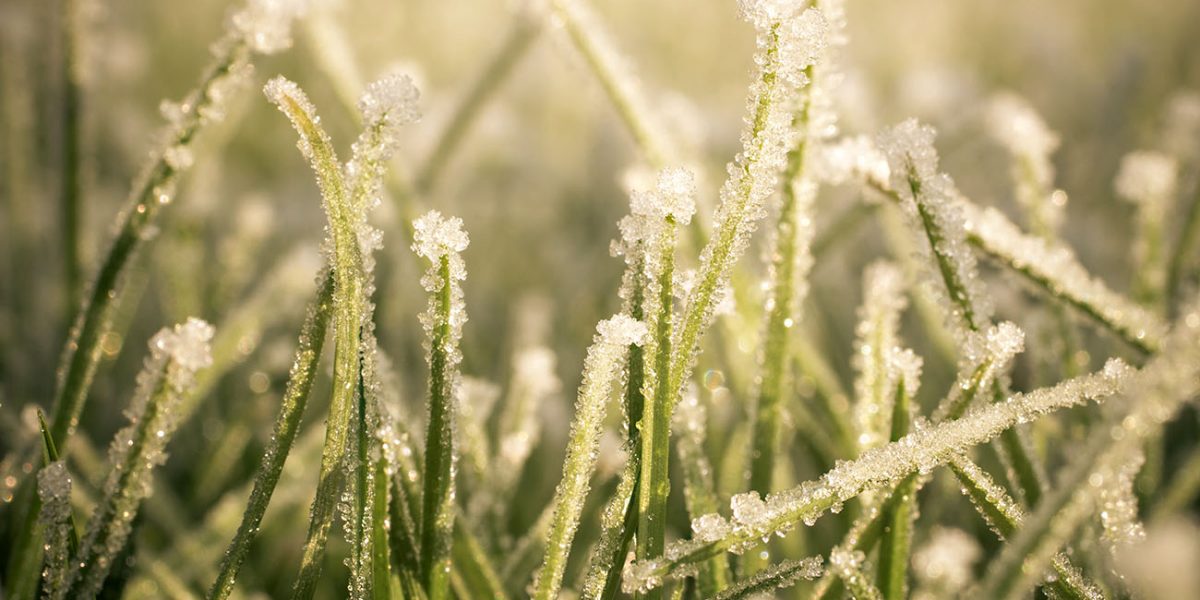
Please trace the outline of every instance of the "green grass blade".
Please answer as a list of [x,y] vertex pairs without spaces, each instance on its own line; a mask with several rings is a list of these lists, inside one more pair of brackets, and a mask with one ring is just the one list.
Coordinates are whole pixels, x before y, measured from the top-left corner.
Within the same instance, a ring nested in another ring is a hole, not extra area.
[[[781,415],[790,377],[788,370],[790,353],[789,340],[794,336],[794,325],[800,321],[800,308],[808,289],[808,273],[813,263],[810,247],[813,234],[813,208],[816,192],[815,184],[805,176],[809,113],[812,105],[811,94],[804,94],[801,99],[802,107],[797,114],[795,126],[804,138],[788,155],[787,166],[783,173],[783,189],[781,207],[774,231],[769,280],[768,310],[765,319],[759,390],[754,416],[753,443],[749,489],[765,494],[772,491],[772,477],[782,435]],[[810,67],[806,72],[810,78],[813,72]]]
[[329,136],[320,126],[312,104],[295,84],[282,78],[275,78],[265,86],[265,94],[289,119],[301,137],[300,149],[313,167],[322,195],[333,240],[333,273],[334,285],[332,303],[334,334],[334,381],[318,483],[300,570],[293,591],[293,599],[312,598],[320,572],[328,535],[345,477],[342,467],[354,409],[359,369],[360,338],[365,296],[362,266],[356,226],[359,221]]
[[221,562],[218,575],[207,595],[210,600],[225,599],[232,592],[238,572],[249,551],[283,470],[284,465],[295,441],[306,405],[315,379],[331,316],[334,281],[333,274],[327,272],[307,311],[307,315],[300,331],[299,341],[270,443],[261,461],[242,521]]
[[449,595],[455,510],[454,503],[454,464],[457,459],[454,402],[459,376],[458,367],[461,357],[458,347],[462,325],[466,318],[460,281],[467,276],[461,254],[469,241],[459,218],[445,219],[434,210],[414,223],[415,235],[413,250],[432,262],[421,283],[429,294],[429,307],[421,319],[428,337],[429,405],[423,475],[424,488],[422,498],[420,560],[422,583],[430,600],[441,600]]
[[[713,469],[704,451],[704,444],[707,427],[707,411],[694,387],[690,386],[679,405],[677,415],[682,434],[677,439],[676,448],[684,478],[684,493],[688,514],[693,518],[714,513],[719,509],[713,478]],[[704,597],[716,595],[729,586],[733,578],[727,557],[721,555],[713,558],[701,567],[701,572],[697,577],[698,591]],[[692,535],[697,534],[694,524]]]
[[1019,422],[1027,422],[1045,414],[1090,400],[1097,400],[1119,392],[1129,376],[1129,367],[1114,359],[1101,372],[1066,381],[1056,386],[1013,396],[1003,403],[994,403],[974,409],[961,419],[916,431],[902,440],[868,452],[858,459],[841,463],[819,479],[772,495],[765,502],[749,503],[739,516],[735,510],[736,529],[730,521],[723,523],[728,534],[675,543],[667,548],[666,555],[632,565],[623,582],[624,589],[631,591],[659,584],[664,577],[676,575],[724,551],[742,551],[756,546],[761,538],[789,530],[801,522],[813,521],[825,512],[857,495],[866,489],[885,485],[910,473],[931,469],[949,460],[955,454],[975,445],[989,441]]
[[139,388],[128,410],[130,424],[116,434],[110,450],[110,470],[104,485],[103,493],[90,519],[77,556],[72,558],[70,570],[60,596],[65,598],[88,597],[98,594],[129,539],[135,518],[144,498],[151,493],[150,476],[152,469],[166,461],[165,447],[178,422],[176,412],[196,373],[211,363],[209,343],[213,334],[213,328],[199,319],[191,319],[186,323],[162,330],[150,340],[151,355],[138,379]]
[[715,595],[705,597],[714,600],[747,600],[767,596],[777,596],[777,591],[790,587],[802,579],[814,579],[821,576],[823,570],[821,558],[814,557],[800,560],[786,560],[773,565],[749,578],[740,581]]
[[562,479],[555,493],[553,518],[547,538],[543,563],[535,578],[533,597],[542,600],[556,598],[560,590],[567,558],[580,517],[596,458],[605,402],[613,387],[621,378],[629,345],[642,343],[647,335],[645,325],[627,316],[619,315],[598,324],[596,336],[585,360],[583,381],[580,386],[575,418],[573,419]]
[[[882,597],[889,600],[899,600],[907,597],[908,567],[912,544],[913,531],[918,509],[917,494],[920,482],[916,479],[904,479],[892,493],[898,500],[883,510],[884,531],[880,543],[876,582]],[[897,442],[909,433],[913,416],[912,397],[916,392],[915,377],[910,380],[901,375],[896,391],[891,418],[891,442]]]

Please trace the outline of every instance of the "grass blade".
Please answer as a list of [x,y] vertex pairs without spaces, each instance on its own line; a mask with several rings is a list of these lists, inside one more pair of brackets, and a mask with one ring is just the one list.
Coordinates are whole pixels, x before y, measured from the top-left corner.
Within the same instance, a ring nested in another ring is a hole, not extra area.
[[553,519],[550,526],[543,563],[535,578],[533,597],[542,600],[556,598],[560,589],[567,557],[578,523],[596,458],[605,400],[621,376],[629,344],[642,344],[648,335],[644,324],[625,315],[618,315],[597,325],[596,335],[585,360],[583,381],[580,387],[575,416],[572,425],[562,479],[555,493]]
[[429,403],[424,470],[424,485],[420,552],[421,580],[429,599],[438,600],[448,597],[455,511],[454,502],[454,465],[457,460],[454,401],[459,378],[458,365],[461,359],[458,343],[466,316],[460,282],[467,275],[461,254],[469,241],[459,218],[445,219],[434,210],[415,222],[414,251],[432,262],[421,283],[429,294],[429,306],[421,321],[428,337]]
[[97,596],[129,537],[134,519],[144,498],[152,492],[150,474],[153,468],[166,461],[165,447],[178,423],[176,411],[196,373],[211,363],[209,343],[213,334],[212,326],[197,319],[191,319],[186,323],[162,330],[150,340],[151,353],[139,378],[139,388],[128,411],[130,424],[116,434],[110,450],[110,471],[105,482],[102,496],[90,519],[77,556],[73,557],[65,586],[57,597],[69,598]]

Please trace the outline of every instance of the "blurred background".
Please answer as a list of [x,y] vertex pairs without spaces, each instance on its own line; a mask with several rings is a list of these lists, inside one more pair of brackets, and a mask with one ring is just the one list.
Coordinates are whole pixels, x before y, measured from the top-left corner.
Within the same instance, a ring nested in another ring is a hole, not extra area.
[[[376,295],[378,336],[400,372],[408,406],[420,415],[425,373],[419,313],[426,303],[417,281],[423,268],[410,249],[405,220],[430,208],[463,218],[468,232],[464,373],[504,386],[512,377],[513,350],[531,335],[555,351],[562,392],[541,410],[546,432],[523,479],[535,500],[512,516],[515,529],[531,520],[554,491],[581,361],[597,321],[618,311],[622,260],[608,255],[618,219],[629,211],[621,175],[641,160],[637,148],[599,85],[563,34],[510,1],[422,0],[322,0],[295,30],[293,49],[255,61],[255,81],[239,91],[224,122],[202,133],[177,199],[162,215],[158,237],[140,257],[121,302],[119,332],[104,339],[104,356],[81,428],[98,448],[117,430],[150,334],[165,325],[198,315],[222,328],[259,294],[258,324],[238,344],[236,365],[216,381],[195,422],[177,435],[164,475],[174,493],[154,495],[158,509],[194,525],[218,518],[220,501],[250,478],[269,434],[317,264],[325,219],[312,175],[295,146],[295,133],[258,91],[267,78],[282,73],[308,91],[344,158],[357,132],[352,104],[363,84],[393,69],[411,74],[422,91],[422,120],[408,128],[394,172],[410,192],[386,197],[374,220],[385,233]],[[871,134],[910,115],[937,126],[944,167],[973,201],[999,207],[1018,221],[1006,152],[985,134],[987,100],[1001,90],[1023,95],[1061,137],[1055,184],[1069,196],[1063,235],[1089,269],[1119,291],[1129,289],[1133,206],[1116,199],[1112,184],[1121,156],[1134,149],[1163,147],[1166,107],[1175,93],[1200,87],[1200,4],[1192,0],[851,1],[836,104],[842,132]],[[0,102],[3,286],[0,296],[0,387],[6,451],[31,434],[26,406],[51,402],[62,343],[80,300],[68,287],[60,191],[63,75],[58,1],[0,0]],[[161,100],[178,100],[196,84],[232,7],[226,0],[169,1],[82,1],[82,189],[80,245],[83,282],[93,276],[113,223],[162,126]],[[611,41],[626,55],[681,154],[701,171],[701,219],[709,218],[725,165],[738,149],[755,40],[732,0],[599,0],[593,6]],[[849,389],[853,378],[850,356],[863,265],[890,252],[875,218],[838,233],[815,266],[802,329]],[[704,358],[699,373],[712,373],[715,450],[728,443],[719,421],[742,419],[752,381],[729,368],[755,359],[757,328],[727,323],[730,357]],[[1048,319],[1043,302],[1010,279],[988,272],[999,315],[1036,333]],[[928,364],[922,397],[931,404],[953,379],[953,364],[941,359],[918,317],[910,316],[903,333]],[[431,160],[454,112],[485,73],[501,73],[452,153]],[[287,590],[297,559],[258,560],[245,576],[253,590]],[[821,191],[817,232],[862,202],[862,192],[849,186]],[[1013,378],[1017,390],[1041,385],[1035,335]],[[1111,338],[1085,333],[1091,366],[1127,351]],[[204,538],[197,525],[197,564],[218,559],[228,537]],[[739,265],[748,281],[762,276],[761,250],[753,249]],[[304,530],[281,528],[272,548],[299,549]],[[301,482],[290,510],[303,520],[311,482]],[[150,527],[143,547],[169,544]],[[1185,197],[1197,169],[1184,163]],[[801,481],[821,471],[809,464],[794,476]],[[685,269],[696,267],[696,252],[678,257]],[[321,415],[323,398],[308,413]]]

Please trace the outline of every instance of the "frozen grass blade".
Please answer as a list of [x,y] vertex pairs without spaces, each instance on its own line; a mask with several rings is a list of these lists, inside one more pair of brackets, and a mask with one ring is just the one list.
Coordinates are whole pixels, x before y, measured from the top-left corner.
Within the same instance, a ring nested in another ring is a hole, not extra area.
[[1200,306],[1194,305],[1179,321],[1165,342],[1163,351],[1134,376],[1127,389],[1137,391],[1136,402],[1131,392],[1126,392],[1124,402],[1119,401],[1113,427],[1100,427],[1092,433],[1085,448],[1075,455],[1057,482],[1055,491],[1023,524],[992,565],[980,588],[985,598],[1017,598],[1035,583],[1035,579],[1051,561],[1058,548],[1070,540],[1106,486],[1126,484],[1121,477],[1106,477],[1137,452],[1146,439],[1159,434],[1164,423],[1173,418],[1200,388],[1200,336]]
[[788,105],[798,88],[808,84],[807,70],[824,50],[827,24],[820,12],[811,9],[803,11],[796,4],[766,1],[743,4],[743,16],[753,24],[758,34],[756,63],[758,67],[748,103],[750,114],[743,136],[743,148],[728,168],[729,178],[722,187],[714,234],[702,252],[700,270],[686,300],[684,313],[672,341],[673,353],[669,376],[670,403],[674,403],[681,394],[698,355],[700,338],[715,318],[715,309],[722,296],[721,289],[729,279],[732,268],[749,243],[749,238],[764,213],[764,203],[775,187],[778,174],[786,164],[786,149],[793,146],[794,131]]
[[429,404],[425,453],[420,554],[421,580],[429,599],[437,600],[448,597],[455,510],[456,419],[454,401],[459,377],[458,366],[462,358],[458,346],[466,316],[460,283],[467,275],[461,252],[467,248],[468,236],[462,229],[462,220],[455,217],[444,218],[434,210],[414,222],[415,233],[413,251],[432,262],[421,282],[429,296],[429,305],[421,320],[427,335],[427,357],[429,368]]
[[[947,324],[955,336],[962,359],[974,361],[981,333],[991,326],[993,309],[978,273],[974,256],[967,245],[962,210],[955,201],[958,195],[950,178],[938,172],[938,155],[933,146],[934,130],[911,119],[884,132],[880,137],[879,144],[889,161],[892,189],[898,190],[898,198],[915,234],[924,240],[919,251],[928,261],[933,278],[940,280],[944,286],[933,286],[943,307],[948,313]],[[1021,488],[1025,500],[1031,505],[1036,504],[1041,494],[1043,476],[1031,459],[1018,429],[1000,433],[1001,446]],[[992,385],[993,400],[1000,401],[1005,397],[1005,386],[998,381]]]
[[299,148],[311,164],[321,191],[333,240],[333,267],[334,383],[318,482],[300,572],[293,590],[293,598],[312,598],[320,571],[329,530],[343,483],[343,453],[348,438],[358,379],[360,334],[364,304],[364,282],[353,209],[343,177],[341,167],[328,136],[320,126],[312,104],[298,86],[284,78],[274,78],[265,88],[266,95],[289,119],[300,136]]
[[898,343],[898,329],[900,316],[906,305],[903,274],[890,263],[880,262],[868,266],[863,277],[863,304],[859,310],[859,322],[856,328],[857,339],[853,359],[859,375],[855,382],[856,403],[853,410],[858,432],[858,452],[862,452],[889,442],[892,427],[893,409],[896,387],[902,383],[895,378],[899,374],[892,368],[892,354]]
[[[334,382],[318,484],[300,573],[292,594],[297,598],[310,598],[314,592],[336,503],[346,475],[342,465],[350,463],[344,455],[359,390],[363,329],[369,324],[372,307],[368,299],[373,289],[371,252],[378,243],[378,234],[366,224],[367,210],[375,206],[383,167],[396,146],[396,129],[415,118],[416,92],[407,78],[399,75],[370,85],[359,104],[366,127],[354,145],[352,161],[343,169],[309,99],[295,84],[281,77],[268,82],[264,93],[289,119],[300,136],[299,148],[311,164],[321,191],[332,237],[334,353]],[[368,465],[356,464],[355,469],[368,470]]]
[[85,298],[64,350],[52,417],[51,436],[64,446],[82,411],[101,352],[99,341],[109,329],[128,266],[152,231],[161,208],[172,201],[176,179],[192,162],[189,146],[200,131],[222,118],[231,92],[247,78],[252,52],[273,53],[288,47],[290,22],[300,9],[291,3],[253,0],[242,10],[234,15],[232,28],[215,46],[215,59],[196,88],[179,104],[164,103],[164,113],[170,123],[165,132],[161,144],[135,184],[126,207],[118,218],[117,231]]
[[817,579],[823,572],[822,560],[817,557],[798,560],[785,560],[741,581],[718,594],[709,597],[715,600],[746,600],[762,597],[774,597],[778,590],[786,589],[802,579]]
[[284,464],[294,444],[315,378],[331,316],[334,284],[333,273],[327,272],[322,278],[322,282],[308,309],[306,318],[300,330],[299,341],[269,446],[264,454],[240,525],[221,562],[218,575],[207,595],[208,600],[220,600],[228,597],[233,590],[238,572],[249,551],[283,470]]
[[670,382],[672,344],[675,252],[677,225],[688,225],[695,211],[693,174],[683,169],[660,170],[654,191],[635,192],[632,201],[633,218],[644,228],[645,260],[644,270],[646,315],[651,334],[645,345],[643,396],[646,400],[640,421],[640,473],[637,499],[638,505],[637,556],[644,558],[660,554],[665,543],[666,505],[670,489],[669,472],[670,435],[674,400]]
[[[877,585],[882,596],[890,600],[907,598],[908,569],[914,526],[918,510],[917,494],[921,483],[918,479],[906,479],[899,483],[893,493],[898,501],[883,510],[884,531],[880,543],[877,572]],[[897,442],[910,432],[914,410],[912,405],[919,383],[921,360],[910,351],[893,348],[888,359],[895,383],[890,422],[890,441]]]
[[[684,492],[688,515],[694,517],[716,513],[719,508],[713,480],[713,470],[704,448],[707,426],[707,410],[694,386],[689,387],[678,407],[677,418],[682,431],[677,441],[676,448],[684,475]],[[727,557],[723,556],[714,557],[703,566],[697,578],[698,588],[703,597],[710,597],[724,590],[731,582],[732,576]],[[692,524],[693,537],[703,529],[703,521]]]
[[644,324],[623,314],[598,323],[596,336],[585,360],[583,381],[580,387],[575,416],[572,425],[562,479],[555,493],[553,519],[550,526],[543,563],[535,577],[532,597],[542,600],[556,598],[560,590],[567,558],[578,523],[597,455],[605,401],[621,378],[628,345],[645,343],[648,332]]
[[[961,456],[949,462],[949,467],[959,481],[964,492],[995,534],[1002,540],[1010,539],[1024,521],[1025,515],[1019,504],[983,470],[967,458]],[[1044,584],[1055,593],[1056,597],[1080,600],[1096,599],[1104,595],[1094,583],[1084,579],[1080,572],[1065,554],[1059,553],[1050,561],[1056,577],[1047,578]]]
[[724,522],[725,535],[674,543],[667,547],[664,556],[630,565],[624,577],[623,588],[630,591],[661,585],[664,577],[686,573],[698,563],[724,551],[741,552],[757,545],[763,537],[784,533],[802,522],[814,522],[821,514],[866,490],[896,482],[911,473],[929,471],[970,447],[989,441],[1015,425],[1064,408],[1113,395],[1123,389],[1131,369],[1119,360],[1113,359],[1099,372],[1066,381],[1052,387],[1012,396],[1003,401],[978,407],[968,412],[963,418],[916,431],[895,442],[867,452],[857,460],[842,463],[817,480],[773,494],[766,499],[735,497],[731,503],[735,508],[732,520]]
[[816,183],[805,174],[806,153],[810,140],[809,114],[812,109],[811,94],[805,94],[796,121],[802,138],[797,146],[789,152],[783,179],[782,201],[772,243],[767,306],[758,397],[754,415],[753,448],[750,469],[750,489],[766,494],[772,490],[772,477],[782,435],[781,422],[782,403],[791,380],[788,371],[790,352],[789,341],[794,335],[794,325],[800,321],[800,308],[807,293],[809,272],[813,263],[810,247],[814,228],[813,206],[816,194]]
[[43,540],[43,567],[41,573],[41,585],[45,596],[52,597],[63,592],[69,570],[69,560],[78,551],[78,538],[71,507],[71,497],[72,481],[65,463],[61,461],[53,440],[49,434],[43,413],[38,409],[38,419],[43,441],[43,467],[37,474],[38,492],[41,508],[38,518]]
[[212,327],[199,319],[191,319],[186,323],[162,330],[149,341],[151,352],[138,379],[138,390],[126,413],[131,423],[116,434],[110,450],[110,470],[104,485],[103,493],[90,519],[77,556],[73,557],[65,584],[56,598],[91,597],[97,595],[129,538],[133,521],[143,500],[151,493],[150,472],[166,460],[165,448],[178,423],[177,409],[196,373],[211,363],[209,343],[213,335]]

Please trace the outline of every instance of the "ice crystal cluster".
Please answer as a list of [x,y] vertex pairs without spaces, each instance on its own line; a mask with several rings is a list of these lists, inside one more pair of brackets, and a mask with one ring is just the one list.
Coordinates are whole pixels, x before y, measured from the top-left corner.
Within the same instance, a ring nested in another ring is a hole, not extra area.
[[745,0],[723,3],[545,0],[492,3],[278,0],[153,5],[69,0],[0,6],[0,594],[3,599],[181,598],[650,600],[1047,598],[1152,600],[1200,597],[1200,124],[1194,0],[1160,0],[1149,19],[1145,7],[1013,0],[996,13],[971,4]]

